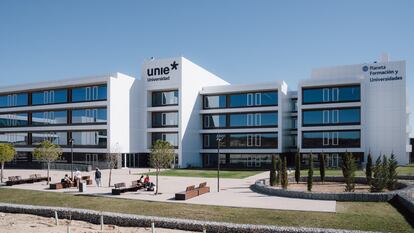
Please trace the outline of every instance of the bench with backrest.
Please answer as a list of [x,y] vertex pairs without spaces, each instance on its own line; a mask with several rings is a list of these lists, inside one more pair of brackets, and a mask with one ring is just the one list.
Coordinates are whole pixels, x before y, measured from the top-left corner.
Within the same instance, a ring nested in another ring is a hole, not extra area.
[[185,200],[198,196],[198,191],[195,187],[195,185],[191,185],[193,186],[188,186],[185,191],[178,193],[175,194],[175,199],[178,200]]
[[200,195],[210,192],[210,187],[207,186],[207,182],[202,182],[204,183],[200,183],[198,189],[197,187],[198,195]]
[[130,192],[135,192],[142,188],[143,186],[136,181],[132,181],[132,183],[130,187],[126,187],[126,184],[124,183],[118,183],[114,184],[115,189],[112,189],[112,195],[120,195],[121,193]]
[[87,176],[83,176],[81,177],[81,181],[86,181],[87,186],[88,185],[92,185],[92,180],[90,176],[89,175]]
[[[8,177],[8,181],[6,181],[6,185],[9,186],[20,184],[32,183],[36,182],[47,181],[48,179],[47,177],[43,177],[39,174],[31,174],[29,178],[23,179],[22,180],[21,176],[14,176]],[[49,179],[50,181],[50,178]]]
[[72,187],[76,187],[76,182],[72,181],[68,182],[53,183],[49,184],[49,188],[54,190],[68,188]]

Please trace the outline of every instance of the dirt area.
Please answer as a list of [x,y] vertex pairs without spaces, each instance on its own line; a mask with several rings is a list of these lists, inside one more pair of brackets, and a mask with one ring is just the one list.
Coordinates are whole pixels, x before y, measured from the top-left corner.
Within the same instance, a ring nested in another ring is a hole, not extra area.
[[[322,192],[333,193],[344,192],[345,188],[345,184],[344,183],[332,182],[323,182],[325,183],[319,182],[313,182],[312,191],[313,192]],[[288,188],[288,190],[301,191],[307,191],[307,183],[303,182],[298,183],[300,184],[293,183],[289,183]],[[355,184],[355,192],[369,192],[369,185],[363,184]]]
[[[59,224],[60,225],[56,226],[53,218],[40,217],[33,215],[0,213],[0,233],[13,233],[17,232],[32,233],[44,232],[53,233],[64,233],[68,232],[67,228],[68,220],[59,220]],[[102,232],[107,233],[111,232],[124,233],[147,233],[151,232],[151,228],[142,228],[120,227],[112,225],[105,225],[103,232],[100,229],[100,225],[96,225],[81,221],[71,221],[71,233],[93,233]],[[175,230],[156,228],[156,233],[190,233],[189,231],[185,231]]]

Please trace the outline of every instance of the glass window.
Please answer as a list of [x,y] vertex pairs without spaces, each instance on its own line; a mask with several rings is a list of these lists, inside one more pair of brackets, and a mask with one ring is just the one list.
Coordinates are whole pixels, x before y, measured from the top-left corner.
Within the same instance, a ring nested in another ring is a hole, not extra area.
[[166,141],[170,143],[170,144],[176,148],[178,148],[178,133],[152,133],[152,143],[154,146],[154,143],[158,140]]
[[173,90],[175,91],[166,91],[156,92],[152,92],[152,107],[161,106],[178,105],[178,90]]
[[106,130],[102,130],[98,131],[78,131],[72,132],[72,137],[74,140],[74,145],[83,146],[93,146],[106,147],[107,145],[107,134]]
[[230,95],[230,107],[244,107],[253,105],[253,101],[251,100],[253,97],[253,95],[251,94],[249,94],[249,105],[248,102],[248,94],[244,93],[245,94],[234,94]]
[[67,132],[32,132],[32,144],[34,145],[38,145],[42,142],[47,140],[50,141],[55,144],[60,145],[67,145]]
[[318,148],[329,147],[352,148],[356,148],[360,147],[360,133],[359,129],[354,131],[328,131],[324,132],[320,131],[304,132],[302,134],[302,148]]
[[360,86],[348,86],[344,87],[328,87],[312,89],[302,89],[302,102],[305,104],[317,103],[332,102],[349,102],[360,101]]
[[152,115],[152,127],[174,127],[178,126],[178,112],[153,112]]
[[217,115],[204,115],[203,118],[203,125],[205,129],[216,128],[225,128],[226,126],[226,115],[224,114],[221,114]]
[[230,127],[261,127],[278,126],[278,119],[277,112],[264,112],[262,113],[258,113],[236,114],[230,114]]
[[303,126],[326,125],[343,125],[360,124],[360,108],[350,108],[348,109],[335,109],[313,110],[304,110],[302,114],[303,114]]
[[60,103],[66,103],[67,101],[67,90],[65,89],[61,89],[59,90],[52,90],[36,92],[32,93],[32,105],[55,104]]
[[107,109],[105,108],[99,108],[95,109],[76,109],[72,110],[72,123],[74,124],[95,123],[106,123],[107,121]]
[[28,145],[28,133],[4,133],[0,132],[0,143],[10,143],[14,145]]
[[28,104],[28,94],[26,93],[20,93],[18,94],[12,94],[0,96],[0,107],[10,107],[27,106]]
[[72,91],[72,102],[94,101],[101,100],[106,100],[107,98],[107,85],[105,84],[106,85],[95,86],[83,87],[73,88]]
[[291,111],[293,112],[297,112],[297,99],[292,99],[291,102],[292,106],[291,104]]
[[214,108],[225,108],[226,106],[226,101],[227,99],[225,95],[219,95],[215,96],[204,96],[204,107],[205,109]]
[[[267,113],[258,113],[259,115],[256,114],[255,117],[260,116],[260,124],[258,124],[256,125],[263,126],[278,126],[278,116],[277,112],[269,112]],[[257,121],[256,122],[257,124]]]
[[259,94],[261,95],[260,99],[261,99],[259,103],[258,97],[257,95],[255,96],[256,98],[255,102],[257,106],[258,105],[264,106],[271,105],[278,105],[278,93],[276,92],[263,92]]
[[28,114],[26,113],[12,113],[10,114],[1,114],[0,117],[0,127],[10,127],[27,126],[28,124]]
[[33,112],[32,115],[32,125],[37,126],[48,125],[63,124],[67,124],[67,111],[50,111],[48,112]]

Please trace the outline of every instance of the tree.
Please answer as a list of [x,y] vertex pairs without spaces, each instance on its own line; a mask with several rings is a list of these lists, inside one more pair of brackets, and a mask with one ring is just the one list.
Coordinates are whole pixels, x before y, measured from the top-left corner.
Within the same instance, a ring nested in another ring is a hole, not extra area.
[[312,191],[313,181],[313,154],[310,154],[309,157],[309,165],[307,181],[307,189],[310,193]]
[[370,187],[370,191],[373,192],[382,192],[385,187],[386,187],[387,183],[387,162],[381,161],[381,156],[379,156],[376,161],[375,165],[372,170],[373,172],[373,177],[371,181]]
[[320,167],[320,174],[321,182],[323,183],[325,180],[325,154],[323,153],[319,155]]
[[295,158],[295,179],[296,183],[299,183],[300,179],[300,173],[301,165],[300,152],[298,147],[297,152]]
[[372,157],[370,153],[369,153],[367,157],[366,169],[365,169],[367,184],[370,185],[372,180]]
[[170,167],[174,159],[174,148],[169,142],[160,140],[157,140],[154,144],[151,149],[150,160],[150,166],[156,169],[156,191],[155,195],[159,194],[158,193],[159,187],[158,177],[161,169]]
[[287,165],[287,160],[286,156],[283,156],[282,159],[282,163],[281,180],[281,185],[283,189],[287,189],[288,183]]
[[37,159],[47,162],[47,178],[48,176],[47,184],[49,184],[50,176],[50,166],[51,162],[55,161],[62,155],[62,151],[58,144],[57,145],[47,140],[46,140],[42,142],[34,149],[33,154],[33,156]]
[[276,160],[277,166],[276,181],[276,185],[279,185],[281,183],[280,178],[281,180],[282,164],[280,157],[279,155]]
[[270,173],[270,184],[271,186],[275,186],[276,184],[276,168],[277,170],[276,163],[276,155],[274,154],[272,154],[271,166]]
[[388,171],[387,175],[388,175],[387,183],[387,187],[389,190],[393,190],[396,188],[397,178],[398,173],[397,172],[398,163],[395,158],[395,155],[392,153],[389,160],[388,161]]
[[342,172],[345,179],[345,185],[346,183],[345,191],[348,192],[353,192],[355,189],[355,176],[356,166],[355,161],[353,157],[352,153],[346,152],[342,157]]
[[116,143],[113,147],[112,153],[107,153],[105,159],[106,162],[110,170],[108,183],[108,187],[111,187],[112,174],[112,170],[116,168],[118,164],[118,160],[121,156],[120,150],[119,143]]
[[3,174],[4,166],[5,162],[9,162],[13,160],[16,153],[15,149],[14,149],[13,145],[9,144],[0,143],[0,154],[1,172],[1,184],[3,181]]

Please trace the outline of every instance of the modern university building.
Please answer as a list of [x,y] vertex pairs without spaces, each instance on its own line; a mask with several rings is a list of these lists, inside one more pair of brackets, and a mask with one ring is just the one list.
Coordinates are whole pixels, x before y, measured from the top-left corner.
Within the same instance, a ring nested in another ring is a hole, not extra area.
[[338,167],[341,162],[341,154],[351,151],[359,163],[364,163],[369,152],[375,158],[380,155],[394,153],[400,164],[408,164],[411,150],[409,139],[410,128],[406,92],[406,74],[405,61],[390,61],[384,56],[380,62],[318,69],[313,70],[310,78],[300,81],[296,91],[291,91],[284,80],[246,85],[232,85],[183,57],[143,61],[141,80],[119,73],[111,75],[18,85],[0,88],[0,143],[13,143],[19,154],[8,166],[33,168],[41,165],[30,153],[42,140],[50,140],[63,148],[64,153],[58,164],[71,164],[71,148],[74,153],[73,162],[79,166],[106,166],[105,155],[109,153],[119,154],[119,167],[147,167],[151,145],[158,139],[170,142],[175,148],[176,157],[174,164],[178,167],[217,167],[218,135],[221,140],[220,147],[220,163],[222,167],[241,169],[260,169],[269,167],[272,153],[287,155],[289,163],[293,164],[298,147],[304,164],[309,154],[326,154],[328,167]]

